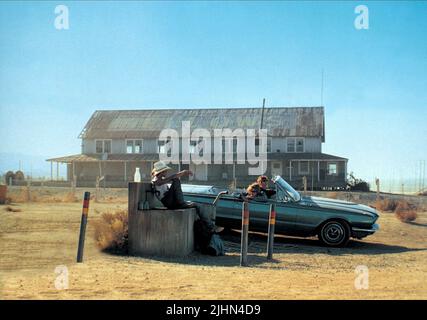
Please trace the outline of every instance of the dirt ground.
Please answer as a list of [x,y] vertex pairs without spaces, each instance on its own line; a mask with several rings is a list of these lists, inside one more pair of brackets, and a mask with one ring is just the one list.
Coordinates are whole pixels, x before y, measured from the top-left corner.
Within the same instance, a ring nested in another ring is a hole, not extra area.
[[[420,212],[416,222],[409,224],[400,222],[392,213],[381,213],[379,221],[381,231],[363,240],[350,242],[348,247],[333,249],[320,246],[316,239],[301,239],[276,236],[273,261],[266,261],[266,235],[250,234],[249,257],[249,267],[239,267],[240,235],[236,231],[222,235],[228,252],[224,257],[213,257],[196,254],[186,258],[175,259],[134,257],[114,255],[98,251],[94,243],[92,222],[104,212],[127,207],[126,202],[110,200],[105,203],[91,202],[83,264],[75,263],[81,213],[81,202],[65,203],[30,202],[8,205],[19,212],[6,211],[7,206],[0,206],[0,299],[270,299],[427,299],[427,212]],[[368,273],[368,288],[357,289],[360,277],[356,270],[357,266],[366,266]],[[68,289],[63,289],[65,271],[54,270],[59,266],[65,266],[68,272]]]

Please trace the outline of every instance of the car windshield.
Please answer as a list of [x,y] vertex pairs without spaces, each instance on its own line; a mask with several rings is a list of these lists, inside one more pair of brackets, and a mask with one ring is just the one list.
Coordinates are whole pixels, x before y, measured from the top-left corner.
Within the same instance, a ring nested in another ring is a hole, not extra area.
[[297,202],[301,200],[301,195],[290,185],[281,177],[279,176],[277,176],[272,179],[274,183],[278,186],[278,188],[282,191],[289,197],[294,201]]

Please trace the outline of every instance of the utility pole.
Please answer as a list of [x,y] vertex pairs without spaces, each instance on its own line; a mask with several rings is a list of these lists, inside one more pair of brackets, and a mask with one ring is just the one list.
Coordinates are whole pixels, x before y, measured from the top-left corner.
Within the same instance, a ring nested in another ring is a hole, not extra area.
[[263,103],[262,107],[261,120],[260,129],[264,128],[263,127],[264,109],[265,111],[265,98],[263,98]]
[[415,188],[417,191],[420,190],[420,183],[418,177],[418,163],[415,163],[415,173],[414,178]]
[[422,188],[424,192],[425,184],[425,168],[426,162],[424,159],[423,164],[423,173]]

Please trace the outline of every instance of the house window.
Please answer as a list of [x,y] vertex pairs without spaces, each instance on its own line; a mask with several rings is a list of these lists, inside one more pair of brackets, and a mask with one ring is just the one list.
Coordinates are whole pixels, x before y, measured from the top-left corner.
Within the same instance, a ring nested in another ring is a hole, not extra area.
[[133,140],[127,140],[126,145],[126,153],[131,154],[129,153],[133,153]]
[[127,140],[126,143],[126,153],[130,154],[131,153],[142,153],[142,140]]
[[158,153],[162,153],[171,152],[171,140],[165,140],[167,141],[162,140],[164,141],[158,141]]
[[296,152],[304,152],[304,139],[302,138],[296,138]]
[[96,147],[96,153],[111,153],[111,147],[112,141],[110,140],[97,140],[95,141]]
[[287,138],[287,152],[295,152],[295,139],[293,138]]
[[195,141],[190,141],[189,149],[189,153],[191,154],[195,154],[196,152],[197,142]]
[[166,142],[164,141],[158,141],[158,151],[159,155],[161,152],[161,154],[165,153],[166,149]]
[[135,140],[134,146],[135,152],[136,153],[142,153],[142,140]]
[[297,152],[304,152],[304,138],[287,138],[287,152],[292,152],[290,153]]
[[335,175],[339,174],[337,172],[337,163],[328,163],[327,170],[327,174],[330,175]]
[[[261,138],[257,137],[255,139],[255,153],[259,154],[260,148],[260,139]],[[271,137],[267,137],[267,153],[270,153],[271,151]]]
[[96,140],[96,153],[103,153],[103,141],[101,140]]
[[111,140],[104,140],[104,153],[111,153]]
[[308,174],[309,172],[309,162],[307,161],[300,161],[299,164],[299,172],[300,176],[302,174]]

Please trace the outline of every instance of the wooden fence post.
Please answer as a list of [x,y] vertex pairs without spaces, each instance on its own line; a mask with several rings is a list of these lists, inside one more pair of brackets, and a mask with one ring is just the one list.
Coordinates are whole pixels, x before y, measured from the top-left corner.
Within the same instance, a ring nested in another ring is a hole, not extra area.
[[85,237],[85,233],[86,229],[88,212],[89,206],[90,196],[90,192],[85,192],[84,195],[83,206],[81,222],[79,239],[77,257],[77,262],[82,262],[83,260],[83,254]]
[[273,255],[274,238],[275,228],[276,213],[275,204],[271,204],[270,206],[269,221],[268,236],[267,255],[267,259],[271,260]]
[[377,178],[375,179],[376,187],[376,198],[377,202],[379,200],[380,192],[380,182],[379,178]]
[[249,205],[247,201],[244,201],[242,207],[242,224],[241,245],[241,253],[240,266],[247,266],[248,264],[247,260],[248,242],[249,219]]
[[96,185],[95,198],[95,202],[99,202],[100,196],[100,178],[98,175],[96,178]]

